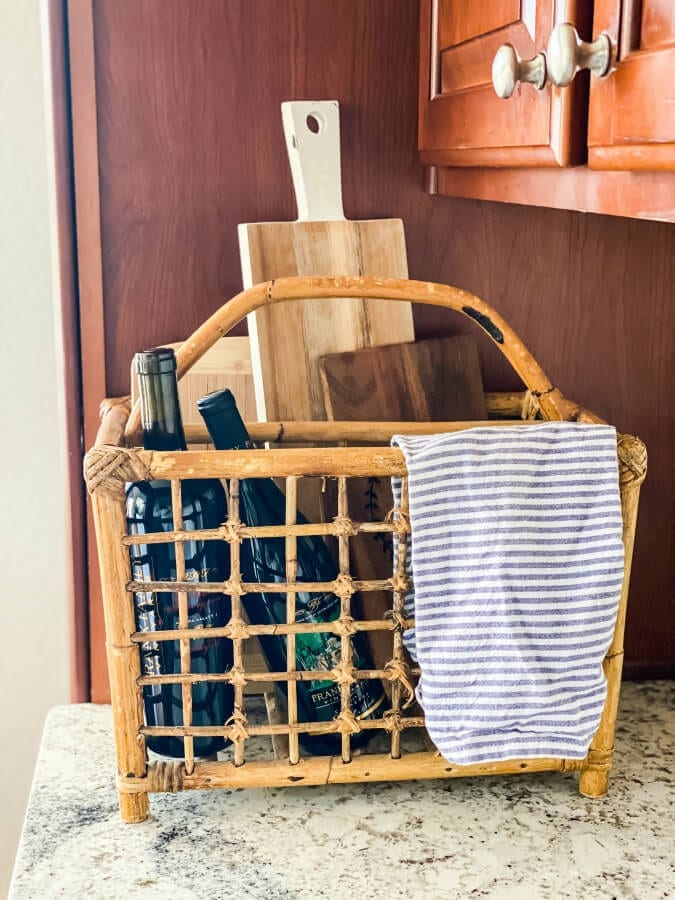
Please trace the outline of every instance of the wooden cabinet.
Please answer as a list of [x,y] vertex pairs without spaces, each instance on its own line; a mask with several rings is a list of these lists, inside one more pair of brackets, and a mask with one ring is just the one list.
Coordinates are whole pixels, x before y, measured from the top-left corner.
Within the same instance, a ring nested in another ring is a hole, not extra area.
[[[496,96],[491,79],[492,61],[501,44],[510,43],[524,59],[532,58],[545,46],[555,22],[555,0],[481,0],[469,3],[465,0],[423,0],[421,7],[421,32],[422,68],[420,94],[420,145],[425,161],[448,166],[563,166],[583,159],[585,132],[577,115],[581,93],[575,84],[571,90],[546,88],[539,91],[529,85],[520,86],[507,102]],[[568,4],[568,20],[580,28],[584,26],[575,4]]]
[[[421,69],[419,91],[419,146],[423,162],[438,167],[438,191],[447,194],[668,220],[675,219],[675,4],[670,0],[517,0],[421,0]],[[552,55],[546,60],[549,78],[541,91],[530,84],[518,84],[509,100],[498,98],[492,85],[492,62],[501,45],[510,44],[524,61],[546,52],[554,27],[569,22],[586,42],[605,33],[611,42],[611,64],[604,78],[580,70],[567,86],[557,87],[550,78]]]
[[610,77],[592,80],[590,95],[588,150],[588,166],[595,169],[634,170],[675,170],[675,0],[595,0],[594,33],[608,33],[616,43],[618,58]]

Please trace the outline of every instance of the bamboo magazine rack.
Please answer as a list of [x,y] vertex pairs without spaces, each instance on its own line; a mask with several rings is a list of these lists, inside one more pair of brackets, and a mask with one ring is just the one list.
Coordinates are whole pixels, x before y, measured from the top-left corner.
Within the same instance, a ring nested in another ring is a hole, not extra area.
[[[413,624],[404,614],[406,544],[408,539],[406,472],[402,453],[388,445],[392,433],[436,433],[492,423],[501,425],[537,419],[600,422],[600,418],[562,397],[506,322],[483,301],[457,288],[424,282],[341,277],[337,278],[287,278],[256,285],[232,298],[183,343],[177,353],[179,379],[216,341],[252,311],[270,304],[311,299],[362,297],[425,303],[453,310],[473,320],[502,351],[528,389],[520,394],[487,394],[488,422],[378,423],[358,422],[260,423],[249,426],[253,441],[306,446],[242,451],[190,450],[178,453],[141,450],[139,408],[130,409],[129,398],[106,401],[96,443],[85,458],[85,475],[93,506],[103,591],[108,666],[110,675],[121,813],[125,822],[140,822],[147,816],[149,792],[249,786],[282,786],[449,777],[558,770],[580,772],[579,789],[584,796],[599,797],[607,791],[620,686],[626,604],[640,486],[646,474],[646,450],[640,439],[625,434],[617,439],[625,553],[624,580],[613,639],[603,665],[609,686],[601,722],[585,760],[516,759],[490,764],[454,765],[442,758],[428,740],[411,749],[406,744],[412,733],[424,736],[424,718],[407,703],[416,671],[407,665],[401,633]],[[170,480],[173,494],[174,531],[146,536],[145,542],[175,542],[177,581],[135,584],[131,579],[124,505],[125,483],[153,479]],[[229,546],[232,573],[226,583],[200,584],[200,590],[218,591],[231,596],[232,614],[227,626],[207,629],[188,628],[187,591],[195,587],[184,579],[183,542],[199,537],[224,540]],[[331,535],[339,547],[339,575],[335,581],[301,585],[305,591],[333,591],[341,600],[341,614],[335,621],[316,624],[295,622],[295,546],[299,534]],[[177,592],[180,628],[153,633],[153,640],[180,641],[182,672],[168,675],[142,675],[139,646],[148,636],[135,630],[133,592],[141,589]],[[192,478],[218,478],[230,481],[229,520],[210,532],[182,531],[181,480]],[[239,519],[237,495],[240,478],[285,478],[286,524],[248,528]],[[387,478],[402,476],[402,503],[380,522],[354,522],[348,516],[347,479],[365,476]],[[265,585],[242,582],[239,554],[242,539],[255,536],[284,536],[286,545],[286,583]],[[390,534],[398,547],[396,571],[387,580],[357,580],[350,570],[349,541],[367,532]],[[234,715],[225,723],[212,727],[192,725],[191,684],[197,680],[230,681],[234,691]],[[337,516],[325,523],[296,524],[297,481],[309,476],[337,480]],[[340,686],[341,712],[332,722],[298,721],[297,681],[316,679],[332,680]],[[144,726],[142,687],[153,682],[181,684],[184,725],[160,728]],[[295,635],[313,632],[332,632],[341,639],[341,664],[327,672],[308,672],[295,669]],[[288,672],[247,672],[244,646],[253,635],[273,634],[287,635]],[[211,674],[190,674],[190,640],[205,636],[233,641],[234,666],[230,671]],[[368,677],[389,683],[390,708],[381,719],[357,720],[350,709],[350,684]],[[368,670],[354,669],[350,635],[377,630],[392,633],[392,657],[383,668]],[[286,593],[287,625],[250,625],[245,618],[241,595],[263,591]],[[247,686],[286,682],[289,707],[283,721],[254,720]],[[354,619],[352,601],[356,591],[391,591],[391,609],[378,621]],[[149,759],[144,740],[148,734],[183,737],[184,760]],[[309,756],[300,751],[299,733],[338,733],[341,753],[335,756]],[[220,759],[194,759],[194,737],[220,735],[232,741]],[[368,728],[379,732],[364,752],[353,752],[350,736]],[[271,737],[288,736],[288,755],[273,754]],[[187,442],[208,442],[206,430],[188,429]]]

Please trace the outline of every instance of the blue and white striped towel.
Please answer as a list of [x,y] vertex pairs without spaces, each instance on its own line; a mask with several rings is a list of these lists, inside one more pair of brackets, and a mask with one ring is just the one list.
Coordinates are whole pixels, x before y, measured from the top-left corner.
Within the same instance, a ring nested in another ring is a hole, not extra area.
[[[405,455],[409,476],[409,498],[412,535],[408,563],[414,586],[406,600],[406,612],[416,617],[416,626],[403,636],[407,647],[418,661],[422,672],[416,695],[425,712],[428,732],[443,756],[459,765],[526,757],[583,758],[598,726],[607,688],[601,664],[611,640],[623,577],[623,546],[615,429],[609,426],[559,422],[518,426],[477,428],[449,434],[392,437]],[[400,499],[400,479],[392,479],[395,501]]]

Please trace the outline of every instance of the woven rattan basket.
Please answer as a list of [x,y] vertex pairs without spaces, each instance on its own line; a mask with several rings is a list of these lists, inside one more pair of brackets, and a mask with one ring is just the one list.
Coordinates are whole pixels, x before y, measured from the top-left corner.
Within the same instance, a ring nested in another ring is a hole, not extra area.
[[[131,410],[128,398],[106,401],[96,445],[85,457],[85,475],[93,506],[103,591],[108,662],[111,685],[121,813],[125,822],[141,822],[148,814],[148,793],[191,789],[297,785],[580,770],[580,793],[595,798],[607,791],[620,686],[626,604],[639,492],[646,470],[646,449],[639,439],[625,434],[617,439],[625,551],[625,574],[615,632],[604,665],[609,687],[601,723],[585,760],[546,758],[464,766],[447,763],[428,742],[415,750],[405,747],[408,734],[423,732],[424,718],[405,704],[415,672],[406,665],[401,632],[414,623],[404,617],[405,555],[408,533],[406,471],[401,452],[388,446],[392,433],[427,433],[535,419],[600,422],[596,416],[566,399],[550,382],[510,327],[485,303],[460,289],[421,281],[338,278],[288,278],[257,285],[231,299],[183,343],[177,354],[179,378],[216,341],[253,310],[278,302],[356,297],[419,302],[447,308],[469,317],[494,341],[527,386],[522,394],[487,394],[488,423],[262,423],[249,426],[253,440],[306,445],[302,447],[245,451],[152,452],[140,449],[139,409]],[[208,636],[233,640],[234,666],[228,673],[190,675],[189,639],[200,637],[200,630],[188,627],[187,592],[194,586],[185,580],[183,543],[197,533],[181,531],[181,480],[200,477],[230,480],[230,519],[217,530],[199,534],[229,543],[232,573],[226,584],[207,586],[232,596],[232,617],[226,627],[208,630]],[[131,579],[124,506],[125,483],[150,479],[170,479],[173,493],[174,532],[148,536],[145,541],[176,542],[177,581],[135,585]],[[306,591],[333,591],[341,598],[341,616],[331,624],[295,624],[295,547],[298,534],[333,535],[339,548],[339,575],[335,582],[302,585]],[[180,640],[182,674],[147,676],[141,674],[139,646],[147,636],[135,631],[133,592],[139,590],[176,590],[179,600],[180,629],[153,633],[153,640]],[[256,529],[244,527],[238,517],[238,479],[270,476],[285,480],[287,506],[286,525]],[[388,478],[394,474],[403,477],[402,504],[382,521],[361,523],[350,520],[347,502],[347,479],[362,476]],[[263,585],[242,583],[239,558],[241,540],[254,535],[286,538],[286,584]],[[365,532],[389,533],[398,546],[397,570],[388,580],[356,580],[350,571],[349,541]],[[191,683],[199,679],[230,681],[234,688],[234,717],[217,728],[191,725]],[[293,670],[295,634],[329,630],[341,637],[342,657],[339,667],[321,674]],[[343,710],[333,722],[298,722],[296,682],[319,677],[339,683]],[[337,516],[331,521],[306,525],[295,524],[298,479],[318,477],[337,480]],[[143,722],[142,686],[153,681],[182,684],[183,727],[149,728]],[[358,721],[349,707],[350,685],[355,678],[380,678],[390,683],[390,709],[383,718]],[[272,673],[246,670],[246,640],[271,632],[287,635],[289,671]],[[392,659],[382,669],[354,670],[350,637],[357,631],[386,630],[392,634]],[[241,594],[263,590],[287,593],[287,624],[278,626],[249,625],[243,614]],[[284,721],[252,721],[247,686],[286,681],[289,707]],[[352,615],[353,594],[368,590],[391,591],[390,614],[378,621],[356,620]],[[149,760],[144,740],[147,734],[184,736],[185,758],[177,761]],[[302,755],[298,737],[301,732],[322,733],[329,731],[341,734],[341,754],[333,757]],[[228,759],[195,760],[193,740],[197,735],[223,735],[232,741]],[[351,736],[363,729],[377,729],[380,747],[371,752],[352,752]],[[288,736],[288,755],[274,755],[271,736]],[[206,432],[189,430],[188,442],[206,442]]]

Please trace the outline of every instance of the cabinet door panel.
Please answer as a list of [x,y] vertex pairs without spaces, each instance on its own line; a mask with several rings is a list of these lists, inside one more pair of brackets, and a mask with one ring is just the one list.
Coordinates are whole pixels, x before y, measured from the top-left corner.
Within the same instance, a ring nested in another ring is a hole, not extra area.
[[612,71],[605,79],[593,79],[590,98],[589,131],[589,166],[596,169],[675,170],[675,3],[671,0],[595,0],[594,34],[605,32],[610,35],[617,55]]
[[673,44],[673,39],[675,32],[675,5],[672,0],[649,0],[642,4],[643,8],[641,18],[640,45],[644,50],[663,46],[669,43]]
[[585,150],[585,132],[587,84],[579,81],[563,91],[548,84],[541,92],[528,85],[519,85],[510,100],[499,99],[495,94],[491,82],[492,59],[503,43],[511,43],[522,58],[527,59],[544,50],[555,20],[573,22],[581,30],[590,23],[590,3],[585,0],[569,0],[561,3],[554,0],[482,0],[467,4],[465,0],[422,0],[421,7],[420,149],[425,162],[454,166],[562,166],[583,161]]
[[438,0],[438,42],[441,49],[455,46],[518,21],[521,16],[521,0],[480,0],[471,4],[470,10],[466,9],[466,0]]

